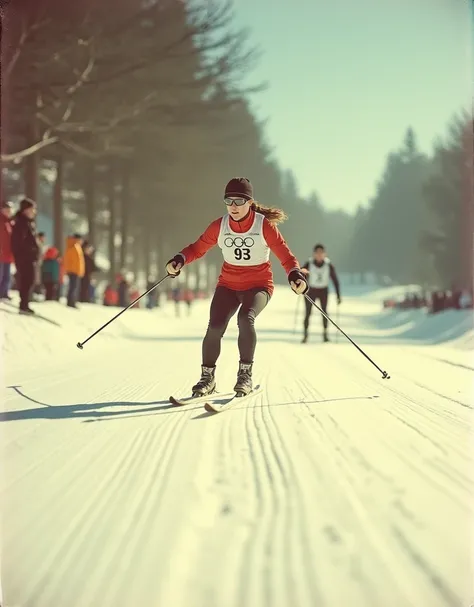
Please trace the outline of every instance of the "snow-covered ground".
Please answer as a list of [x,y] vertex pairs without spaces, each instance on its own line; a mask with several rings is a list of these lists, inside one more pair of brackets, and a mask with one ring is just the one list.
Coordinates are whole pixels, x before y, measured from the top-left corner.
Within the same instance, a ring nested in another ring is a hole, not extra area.
[[[320,343],[320,317],[313,315],[311,343],[300,345],[303,301],[281,286],[258,321],[259,338],[254,381],[264,383],[264,392],[220,415],[206,414],[202,405],[170,406],[168,396],[186,394],[199,375],[201,340],[206,327],[209,302],[196,302],[190,317],[175,318],[172,303],[156,311],[130,310],[80,351],[75,346],[117,310],[85,305],[77,312],[54,302],[34,305],[44,318],[21,318],[11,306],[2,304],[4,409],[1,418],[2,470],[0,502],[2,506],[1,559],[4,607],[377,607],[468,607],[474,600],[472,555],[474,496],[472,315],[468,312],[447,312],[431,318],[423,312],[382,312],[381,302],[389,290],[346,294],[338,316],[341,326],[392,377],[388,381],[344,338],[331,330],[332,344]],[[231,321],[218,367],[218,385],[222,392],[233,387],[237,364],[236,327]]]

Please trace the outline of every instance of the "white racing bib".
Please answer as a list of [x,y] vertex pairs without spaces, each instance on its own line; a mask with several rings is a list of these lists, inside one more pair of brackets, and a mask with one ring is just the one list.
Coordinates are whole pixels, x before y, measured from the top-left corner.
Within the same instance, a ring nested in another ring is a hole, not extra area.
[[309,260],[309,286],[312,288],[327,288],[329,284],[330,274],[330,260],[326,257],[321,267],[317,267],[312,259]]
[[218,239],[218,246],[221,248],[224,260],[228,264],[239,266],[253,266],[262,264],[269,261],[270,249],[264,238],[263,231],[263,226],[264,216],[259,213],[255,213],[255,219],[249,231],[244,233],[237,233],[231,230],[230,226],[229,215],[223,216]]

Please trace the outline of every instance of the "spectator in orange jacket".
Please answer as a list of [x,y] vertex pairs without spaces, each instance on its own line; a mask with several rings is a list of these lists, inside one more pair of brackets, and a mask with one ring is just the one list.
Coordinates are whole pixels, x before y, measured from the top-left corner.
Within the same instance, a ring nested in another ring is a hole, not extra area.
[[84,275],[85,271],[85,261],[82,246],[83,239],[79,234],[75,234],[72,236],[67,238],[66,249],[64,256],[64,272],[68,275],[69,282],[67,300],[67,304],[69,307],[78,308],[76,303],[78,295],[80,280]]

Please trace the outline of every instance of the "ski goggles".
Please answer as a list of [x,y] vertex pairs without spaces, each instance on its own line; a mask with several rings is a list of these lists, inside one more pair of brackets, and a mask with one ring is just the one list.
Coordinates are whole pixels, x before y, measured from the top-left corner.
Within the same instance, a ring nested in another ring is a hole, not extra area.
[[232,206],[233,203],[237,206],[242,206],[249,201],[245,198],[231,198],[228,197],[224,198],[224,201],[227,206]]

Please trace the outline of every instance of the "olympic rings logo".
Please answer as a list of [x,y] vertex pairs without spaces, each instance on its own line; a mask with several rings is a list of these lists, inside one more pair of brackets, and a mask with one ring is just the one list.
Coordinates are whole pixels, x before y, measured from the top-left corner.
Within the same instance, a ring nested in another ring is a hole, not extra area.
[[228,236],[224,241],[224,245],[229,248],[234,247],[240,248],[244,247],[249,248],[253,247],[255,243],[254,239],[251,237],[244,237],[246,238],[238,237],[232,238]]

